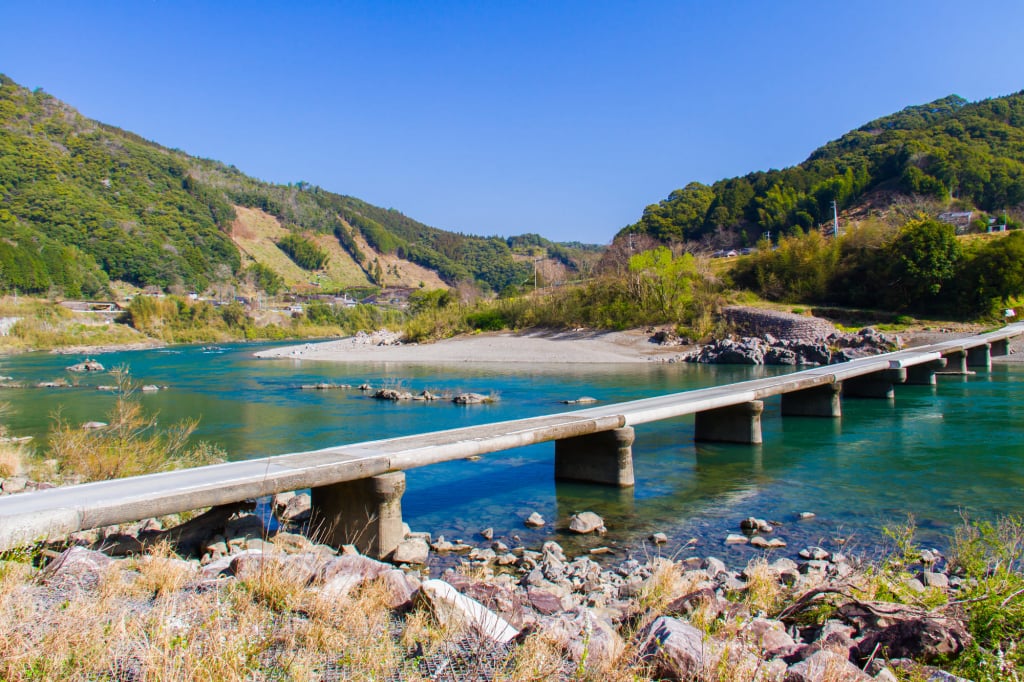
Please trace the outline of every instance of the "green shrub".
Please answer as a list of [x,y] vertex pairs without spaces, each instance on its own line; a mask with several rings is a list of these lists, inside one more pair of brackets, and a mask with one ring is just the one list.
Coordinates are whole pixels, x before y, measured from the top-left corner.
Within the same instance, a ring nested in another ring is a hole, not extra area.
[[86,430],[65,421],[58,416],[49,434],[50,456],[57,461],[60,473],[65,476],[78,476],[85,480],[102,480],[150,473],[223,461],[225,454],[220,448],[205,442],[190,444],[190,437],[198,424],[198,420],[185,420],[166,428],[158,428],[157,415],[146,415],[135,395],[135,386],[131,383],[127,369],[114,370],[117,386],[116,402],[107,417],[108,425],[96,430]]
[[951,672],[976,680],[1019,680],[1024,666],[1024,517],[1008,516],[995,522],[965,523],[957,532],[951,554],[951,568],[965,580],[959,600],[966,612],[968,629],[974,639],[969,649],[951,664]]

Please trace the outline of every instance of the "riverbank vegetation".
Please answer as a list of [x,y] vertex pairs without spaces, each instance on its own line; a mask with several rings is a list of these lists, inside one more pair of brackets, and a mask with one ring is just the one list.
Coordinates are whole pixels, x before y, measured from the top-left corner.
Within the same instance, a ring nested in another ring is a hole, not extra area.
[[198,425],[198,419],[186,419],[170,425],[161,424],[158,413],[147,413],[139,399],[140,387],[131,380],[128,368],[120,367],[111,371],[114,383],[108,389],[116,396],[104,422],[92,422],[85,425],[68,421],[59,411],[54,414],[45,444],[38,445],[9,437],[4,421],[14,408],[8,403],[0,403],[0,479],[20,476],[38,483],[53,484],[79,483],[148,474],[174,469],[200,466],[225,461],[228,453],[207,441],[194,441],[193,434]]
[[200,466],[224,461],[227,453],[206,441],[192,442],[192,435],[198,425],[198,419],[188,419],[165,427],[160,425],[157,414],[147,414],[137,397],[138,386],[133,383],[126,367],[113,370],[115,402],[106,418],[106,422],[87,429],[67,421],[59,413],[55,415],[48,437],[47,453],[41,459],[52,461],[58,480],[93,481],[148,474],[174,469]]
[[732,273],[733,282],[770,300],[881,309],[897,313],[909,312],[959,318],[991,318],[1014,299],[1024,294],[1024,231],[959,240],[952,225],[926,218],[912,220],[899,227],[891,227],[879,221],[870,221],[850,229],[837,239],[827,239],[817,232],[780,238],[776,248],[764,240],[755,253],[738,263]]
[[[709,682],[864,679],[942,680],[947,673],[978,681],[1014,682],[1024,670],[1024,520],[1010,516],[992,524],[965,523],[957,532],[947,556],[914,545],[912,524],[892,532],[897,542],[886,557],[869,562],[836,554],[799,563],[765,553],[734,569],[713,558],[653,556],[600,566],[585,556],[568,560],[554,542],[535,552],[524,552],[511,567],[464,560],[440,577],[460,593],[458,606],[437,596],[446,585],[407,565],[403,570],[359,556],[338,554],[286,530],[254,532],[257,516],[232,516],[234,526],[249,529],[227,556],[203,560],[180,555],[157,519],[133,526],[149,544],[118,560],[80,546],[63,552],[60,546],[5,553],[0,564],[0,677],[6,680],[65,679],[241,680],[246,679],[487,679],[513,681],[558,679],[620,681],[679,679]],[[586,588],[566,587],[557,598],[554,567],[564,572],[583,568],[593,573]],[[584,597],[583,591],[606,584],[605,597]],[[519,579],[537,572],[527,586]],[[616,579],[629,589],[612,589]]]

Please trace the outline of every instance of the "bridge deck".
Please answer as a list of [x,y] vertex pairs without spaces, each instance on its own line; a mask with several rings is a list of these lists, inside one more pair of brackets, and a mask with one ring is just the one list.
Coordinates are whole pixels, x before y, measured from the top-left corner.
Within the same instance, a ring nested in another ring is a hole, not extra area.
[[698,413],[895,369],[910,367],[1024,334],[1024,324],[1016,324],[991,333],[776,376],[544,416],[500,422],[281,455],[0,497],[0,550],[52,536],[151,517],[247,500],[285,491],[324,486],[437,463]]

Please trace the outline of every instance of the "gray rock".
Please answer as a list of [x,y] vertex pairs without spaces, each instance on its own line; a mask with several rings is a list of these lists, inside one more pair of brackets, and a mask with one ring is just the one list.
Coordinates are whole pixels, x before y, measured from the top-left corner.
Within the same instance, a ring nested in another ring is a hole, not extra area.
[[789,558],[781,557],[769,563],[769,568],[775,572],[780,574],[786,571],[798,572],[798,564]]
[[469,553],[467,557],[470,561],[476,562],[487,563],[493,562],[497,557],[495,550],[488,548],[480,549],[482,548],[474,548]]
[[942,589],[949,589],[949,577],[943,573],[928,571],[923,571],[919,577],[924,586]]
[[713,578],[722,573],[726,573],[727,569],[723,561],[714,557],[708,557],[702,561],[701,568],[706,571],[709,577]]
[[443,535],[439,535],[435,542],[431,544],[431,549],[436,552],[450,552],[454,550],[455,546],[454,544],[446,540]]
[[910,578],[903,581],[904,586],[915,592],[919,593],[923,593],[927,589],[922,581],[916,578]]
[[543,544],[541,554],[543,561],[547,561],[553,559],[563,562],[567,561],[563,548],[556,542],[552,541],[548,541]]
[[813,546],[802,549],[797,555],[804,559],[823,560],[830,560],[831,554],[826,550],[817,546]]
[[464,393],[454,396],[453,401],[456,404],[468,405],[475,404],[481,404],[489,402],[493,402],[494,398],[477,393]]
[[420,565],[425,564],[429,555],[429,544],[424,540],[420,538],[414,538],[403,540],[394,551],[392,559],[395,563],[415,564]]
[[[215,580],[231,574],[231,565],[240,554],[230,556],[225,556],[217,558],[202,566],[200,573],[203,580]],[[255,550],[247,551],[252,554],[261,554],[261,552]],[[240,553],[244,554],[247,552]]]
[[291,555],[276,552],[272,553],[255,550],[247,550],[230,557],[229,571],[240,579],[256,579],[266,572],[278,575],[290,582],[303,585],[312,582],[327,560],[318,554],[310,553]]
[[825,650],[821,650],[789,668],[786,677],[786,682],[834,682],[866,682],[873,679],[855,666],[847,659],[840,654]]
[[656,619],[641,632],[640,658],[653,666],[655,678],[686,679],[699,679],[708,664],[708,657],[715,655],[702,632],[689,623],[670,617],[663,616]]
[[24,477],[16,476],[5,479],[0,487],[4,493],[11,494],[25,492],[29,480]]
[[371,580],[382,579],[388,589],[389,600],[388,605],[393,608],[407,604],[416,586],[403,572],[386,563],[380,562],[361,555],[345,555],[320,562],[310,581],[317,587],[321,595],[328,598],[339,599],[346,596],[353,590]]
[[677,614],[690,616],[702,607],[710,618],[716,618],[720,615],[722,608],[716,591],[710,587],[704,587],[677,598],[666,605],[665,609],[667,614]]
[[532,512],[529,516],[524,522],[526,526],[531,527],[543,527],[546,523],[543,517],[537,512]]
[[527,587],[527,599],[530,605],[536,610],[543,615],[551,615],[562,611],[564,607],[562,599],[557,595],[547,590],[536,587]]
[[77,546],[69,548],[56,557],[42,570],[41,575],[44,582],[48,584],[73,584],[81,586],[95,586],[105,572],[115,561],[104,553]]
[[829,562],[822,560],[809,560],[800,565],[800,572],[806,574],[814,574],[821,575],[827,573],[829,568]]
[[902,620],[882,629],[869,634],[859,643],[859,654],[864,659],[870,657],[875,649],[886,651],[889,658],[911,658],[919,661],[930,662],[952,658],[960,654],[972,639],[962,623],[951,618],[933,617],[924,616]]
[[898,682],[898,679],[894,673],[887,667],[882,666],[874,675],[873,678],[876,682]]
[[227,555],[229,551],[227,545],[222,536],[218,536],[205,547],[205,552],[214,557],[219,557]]
[[593,532],[601,532],[605,528],[603,520],[600,516],[592,512],[587,511],[574,515],[570,518],[569,529],[574,532],[580,534],[585,534]]
[[725,540],[725,544],[746,544],[750,541],[749,538],[743,535],[735,534],[728,534]]
[[778,621],[762,618],[756,618],[745,624],[739,636],[745,641],[751,644],[764,653],[765,657],[769,658],[787,655],[796,649],[797,645],[794,639],[787,633],[784,624]]
[[494,534],[492,528],[486,528],[479,533],[485,540],[489,541],[493,539]]
[[658,544],[664,544],[668,542],[668,539],[666,533],[658,532],[651,535],[650,538],[651,542]]
[[505,620],[475,600],[460,593],[451,585],[441,580],[432,579],[423,582],[418,593],[418,599],[423,601],[434,618],[443,626],[456,627],[467,627],[481,636],[500,644],[506,644],[518,635],[518,631]]
[[284,510],[287,504],[297,493],[290,491],[275,494],[272,501],[272,505],[275,511],[279,514]]
[[541,620],[541,628],[545,634],[559,644],[571,662],[583,665],[584,670],[590,675],[596,675],[610,670],[624,650],[624,643],[612,625],[585,607],[577,607],[572,610],[553,617],[546,617]]
[[741,592],[747,589],[747,583],[737,578],[729,576],[719,582],[721,586],[726,592]]

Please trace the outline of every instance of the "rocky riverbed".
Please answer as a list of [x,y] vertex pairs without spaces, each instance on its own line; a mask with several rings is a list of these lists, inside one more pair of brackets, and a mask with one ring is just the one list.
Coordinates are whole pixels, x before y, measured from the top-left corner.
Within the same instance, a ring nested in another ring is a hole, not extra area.
[[[815,546],[802,548],[796,560],[772,555],[770,548],[743,566],[729,566],[714,556],[659,557],[659,537],[653,536],[647,553],[609,561],[600,551],[570,557],[556,541],[529,548],[484,528],[473,538],[454,541],[410,531],[389,563],[362,556],[350,545],[337,550],[312,541],[301,529],[310,512],[308,495],[283,494],[273,500],[274,521],[244,505],[215,509],[181,524],[151,519],[129,526],[74,534],[71,547],[43,550],[43,566],[32,570],[19,590],[25,642],[49,636],[47,606],[113,590],[110,582],[134,584],[146,579],[157,562],[180,577],[173,590],[129,603],[135,618],[167,617],[168,601],[181,600],[171,611],[182,633],[197,625],[187,605],[190,595],[213,593],[228,601],[234,585],[285,580],[296,593],[341,607],[368,585],[382,587],[391,624],[388,636],[411,647],[387,679],[403,679],[421,675],[435,679],[580,679],[632,672],[632,679],[893,680],[896,673],[916,679],[950,679],[930,664],[955,658],[971,641],[958,610],[934,605],[954,602],[964,582],[937,552],[921,551],[894,571]],[[109,647],[111,669],[141,673],[146,666],[137,650],[146,643],[112,636]],[[535,668],[532,677],[517,674],[540,640],[554,653],[553,659],[528,666],[554,665],[547,675]],[[333,651],[319,661],[322,670],[341,671],[340,679],[359,677],[358,670],[345,670],[351,652]],[[443,644],[408,637],[424,616],[449,633]],[[746,538],[771,536],[770,522],[737,518],[737,535]],[[586,512],[564,521],[578,533],[602,533],[604,521]],[[300,621],[313,616],[281,606],[280,619]],[[289,652],[279,646],[263,664],[271,667]],[[152,546],[165,548],[150,557]]]
[[713,364],[780,365],[829,365],[896,350],[903,346],[899,337],[882,334],[871,328],[865,328],[854,334],[833,333],[824,338],[811,340],[781,339],[767,333],[760,337],[723,338],[680,356],[682,361]]

